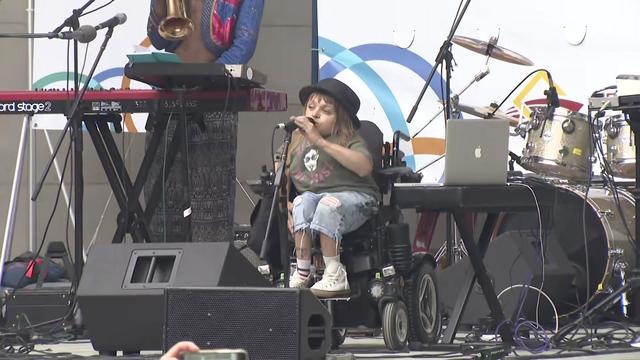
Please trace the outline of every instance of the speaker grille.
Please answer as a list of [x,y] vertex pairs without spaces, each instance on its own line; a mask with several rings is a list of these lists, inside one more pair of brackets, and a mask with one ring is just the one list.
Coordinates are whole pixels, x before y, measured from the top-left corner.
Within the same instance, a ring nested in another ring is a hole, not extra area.
[[179,341],[191,340],[203,349],[220,348],[241,348],[247,350],[250,359],[298,359],[299,355],[298,341],[300,334],[298,318],[300,303],[298,293],[251,290],[232,288],[226,289],[218,288],[204,291],[179,289],[167,289],[165,348]]

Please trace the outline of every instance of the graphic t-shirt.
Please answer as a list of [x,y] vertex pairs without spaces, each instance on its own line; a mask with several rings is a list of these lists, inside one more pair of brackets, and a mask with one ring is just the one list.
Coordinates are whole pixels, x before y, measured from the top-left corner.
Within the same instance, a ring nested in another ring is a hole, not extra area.
[[[362,177],[346,168],[320,148],[310,143],[306,138],[302,138],[299,144],[291,153],[289,175],[298,192],[310,191],[315,193],[330,192],[355,191],[371,195],[379,202],[379,191],[372,174]],[[363,139],[359,135],[355,135],[348,142],[345,147],[364,154],[370,159],[370,154]],[[333,143],[337,142],[337,137],[332,136],[325,139]]]

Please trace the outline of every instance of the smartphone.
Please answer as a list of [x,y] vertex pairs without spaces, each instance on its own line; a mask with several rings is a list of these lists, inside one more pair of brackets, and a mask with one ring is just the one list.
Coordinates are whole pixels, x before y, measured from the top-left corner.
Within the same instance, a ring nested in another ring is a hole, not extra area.
[[200,350],[199,352],[189,353],[185,353],[181,356],[183,360],[247,360],[249,359],[248,355],[246,351],[242,349],[217,349],[213,350]]

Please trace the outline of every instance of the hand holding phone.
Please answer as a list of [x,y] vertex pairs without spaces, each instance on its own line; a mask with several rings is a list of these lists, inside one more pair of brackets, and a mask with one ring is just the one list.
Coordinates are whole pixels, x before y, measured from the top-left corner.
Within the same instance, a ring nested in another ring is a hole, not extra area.
[[214,350],[201,350],[198,352],[184,353],[182,356],[182,360],[247,360],[249,359],[248,355],[246,351],[242,349],[216,349]]

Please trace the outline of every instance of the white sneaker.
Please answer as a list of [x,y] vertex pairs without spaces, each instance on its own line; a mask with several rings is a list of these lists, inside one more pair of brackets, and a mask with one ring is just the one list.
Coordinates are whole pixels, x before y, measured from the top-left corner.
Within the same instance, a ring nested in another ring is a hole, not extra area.
[[305,277],[299,274],[297,270],[295,270],[291,275],[289,279],[289,288],[307,288],[309,284],[311,276],[307,276]]
[[331,262],[325,269],[322,279],[314,284],[311,288],[312,293],[318,297],[326,298],[327,297],[339,297],[347,295],[350,293],[350,289],[345,268],[344,265],[339,262]]

